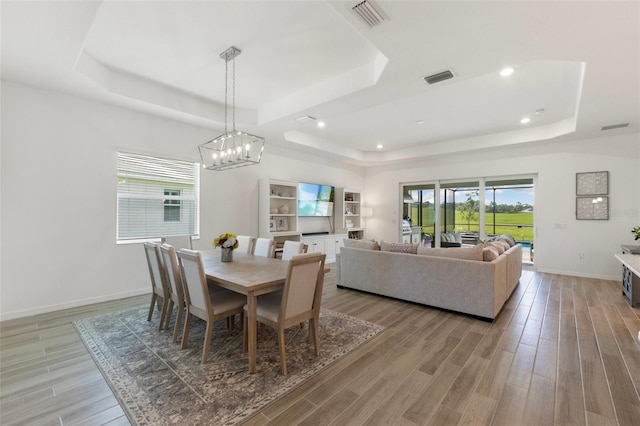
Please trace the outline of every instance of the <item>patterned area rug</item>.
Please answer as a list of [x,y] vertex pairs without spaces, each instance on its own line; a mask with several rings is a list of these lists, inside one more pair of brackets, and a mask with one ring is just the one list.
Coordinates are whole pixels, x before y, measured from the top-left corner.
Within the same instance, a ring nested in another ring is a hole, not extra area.
[[114,392],[132,424],[145,425],[179,424],[184,425],[206,424],[219,425],[234,425],[246,420],[269,404],[304,382],[329,365],[379,333],[383,327],[329,310],[322,310],[319,324],[320,356],[315,356],[313,345],[308,345],[308,325],[288,329],[286,334],[287,376],[282,376],[275,334],[267,328],[264,341],[258,341],[258,374],[249,374],[247,357],[242,350],[242,330],[227,330],[224,321],[217,321],[208,363],[202,366],[201,359],[205,323],[197,318],[193,318],[188,349],[180,350],[180,344],[172,344],[173,322],[170,331],[157,332],[159,314],[155,311],[153,321],[146,322],[148,305],[76,321],[74,325],[102,373]]

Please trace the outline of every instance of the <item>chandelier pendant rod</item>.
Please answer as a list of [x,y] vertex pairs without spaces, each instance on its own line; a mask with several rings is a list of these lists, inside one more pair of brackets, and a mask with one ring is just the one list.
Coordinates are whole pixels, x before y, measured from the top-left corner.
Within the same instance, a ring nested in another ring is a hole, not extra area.
[[[233,45],[219,55],[225,62],[225,74],[224,127],[225,133],[203,144],[199,145],[199,149],[203,167],[207,169],[221,171],[251,165],[259,164],[264,148],[264,138],[245,132],[236,131],[235,96],[235,79],[236,75],[235,64],[235,59],[242,51]],[[232,74],[231,115],[229,111],[229,61],[233,61],[231,70]],[[229,114],[232,118],[232,131],[228,129]]]
[[236,55],[234,55],[232,61],[232,94],[232,128],[235,135],[236,130],[235,119],[235,75],[236,77],[235,59]]

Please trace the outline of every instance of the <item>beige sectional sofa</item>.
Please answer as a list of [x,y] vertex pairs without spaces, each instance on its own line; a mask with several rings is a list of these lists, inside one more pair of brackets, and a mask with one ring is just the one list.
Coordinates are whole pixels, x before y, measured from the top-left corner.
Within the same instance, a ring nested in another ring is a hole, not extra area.
[[[494,319],[510,296],[518,283],[522,270],[522,245],[515,244],[491,261],[461,259],[447,256],[443,250],[465,250],[457,248],[436,249],[437,256],[365,249],[349,247],[342,247],[337,257],[337,283],[340,288],[354,289],[467,314],[490,320]],[[453,256],[462,252],[452,252]]]

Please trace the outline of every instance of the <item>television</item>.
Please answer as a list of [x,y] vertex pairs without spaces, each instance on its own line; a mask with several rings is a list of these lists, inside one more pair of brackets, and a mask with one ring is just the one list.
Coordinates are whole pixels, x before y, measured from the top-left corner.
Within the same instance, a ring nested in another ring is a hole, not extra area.
[[333,216],[333,208],[335,188],[333,186],[307,183],[299,183],[298,188],[298,217],[328,217]]

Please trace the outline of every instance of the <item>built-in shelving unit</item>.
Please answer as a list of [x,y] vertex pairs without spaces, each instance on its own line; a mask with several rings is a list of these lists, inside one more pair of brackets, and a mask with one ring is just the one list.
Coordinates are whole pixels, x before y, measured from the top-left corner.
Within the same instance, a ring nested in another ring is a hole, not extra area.
[[273,239],[276,247],[286,240],[294,240],[299,241],[301,235],[299,230],[297,210],[298,206],[298,182],[292,182],[269,179],[261,179],[259,185],[259,236]]
[[347,234],[350,239],[363,239],[365,232],[364,223],[361,214],[361,194],[359,190],[347,188],[336,188],[336,208],[335,212],[337,225],[340,227],[339,233]]
[[344,240],[348,236],[345,234],[328,234],[324,235],[303,236],[302,240],[307,246],[307,253],[324,253],[326,256],[325,263],[331,263],[335,262],[336,254],[340,252],[340,248],[344,246]]

